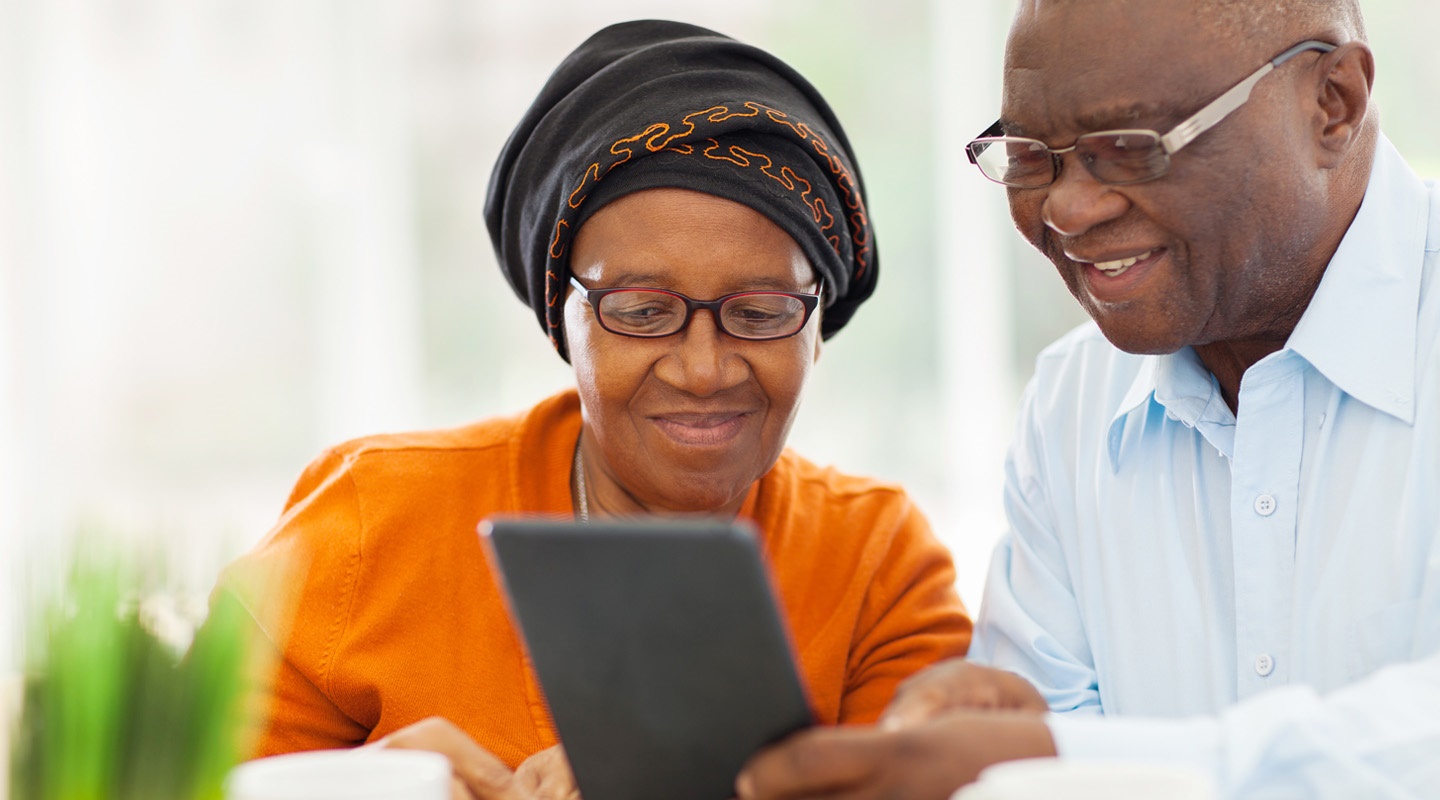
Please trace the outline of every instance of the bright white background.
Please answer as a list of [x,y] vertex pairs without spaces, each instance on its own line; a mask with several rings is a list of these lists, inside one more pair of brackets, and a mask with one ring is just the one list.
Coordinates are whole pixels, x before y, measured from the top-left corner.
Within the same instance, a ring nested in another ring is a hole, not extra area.
[[[0,666],[12,660],[18,600],[78,530],[162,546],[182,579],[202,592],[220,565],[265,533],[302,466],[325,445],[364,433],[446,425],[522,409],[571,380],[531,316],[499,277],[483,225],[482,204],[490,167],[503,139],[555,64],[588,34],[610,21],[659,15],[703,24],[778,53],[819,84],[845,122],[867,180],[883,266],[880,290],[851,325],[828,345],[791,443],[815,460],[905,483],[955,553],[962,596],[977,606],[988,552],[1003,526],[999,505],[1001,466],[1014,403],[1037,349],[1081,318],[1053,275],[1009,230],[1001,190],[972,174],[960,147],[996,116],[1001,48],[1011,0],[734,0],[723,5],[577,0],[0,0],[0,582]],[[1422,172],[1434,176],[1440,53],[1427,39],[1440,25],[1434,0],[1381,0],[1368,5],[1386,129]]]

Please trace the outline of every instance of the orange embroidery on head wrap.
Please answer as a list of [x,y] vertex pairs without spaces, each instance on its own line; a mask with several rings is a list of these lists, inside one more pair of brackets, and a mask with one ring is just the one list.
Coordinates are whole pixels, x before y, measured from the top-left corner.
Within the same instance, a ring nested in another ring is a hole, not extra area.
[[[607,149],[612,159],[603,165],[599,162],[589,164],[568,197],[569,208],[578,210],[588,196],[590,186],[599,181],[612,170],[635,157],[634,145],[644,140],[642,146],[649,152],[667,151],[683,155],[696,155],[696,147],[690,141],[699,131],[698,123],[719,124],[733,118],[754,118],[761,115],[802,141],[807,141],[833,176],[837,194],[851,213],[848,217],[852,228],[851,239],[858,247],[852,256],[856,265],[855,279],[859,279],[868,267],[869,241],[868,217],[861,197],[848,170],[838,157],[832,155],[826,142],[806,123],[793,123],[785,112],[751,101],[745,101],[735,110],[723,104],[685,114],[674,128],[667,122],[649,123],[638,133],[617,140]],[[758,165],[758,170],[791,191],[799,191],[799,197],[810,209],[818,228],[838,255],[842,252],[840,235],[824,235],[835,227],[835,219],[822,198],[812,196],[814,187],[786,164],[776,172],[774,159],[767,154],[733,145],[725,149],[713,136],[701,153],[706,158],[729,162],[743,169]],[[559,298],[558,276],[547,270],[545,290],[548,322],[551,328],[560,328],[556,306]],[[570,233],[568,223],[562,219],[557,223],[549,254],[553,260],[563,258]]]
[[558,259],[562,257],[565,249],[564,233],[569,227],[568,221],[562,219],[557,221],[554,234],[549,251],[550,258],[554,259]]

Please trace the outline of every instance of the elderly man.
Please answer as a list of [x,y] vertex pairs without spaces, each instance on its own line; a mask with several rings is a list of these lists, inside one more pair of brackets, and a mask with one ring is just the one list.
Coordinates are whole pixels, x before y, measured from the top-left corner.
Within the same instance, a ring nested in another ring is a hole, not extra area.
[[996,552],[971,658],[1001,669],[953,661],[911,680],[878,728],[807,732],[756,757],[739,779],[741,798],[942,798],[990,763],[1027,756],[1111,757],[1193,765],[1213,777],[1225,795],[1379,797],[1433,796],[1440,784],[1440,287],[1440,191],[1419,181],[1380,132],[1370,97],[1374,65],[1355,0],[1022,0],[1007,47],[1002,117],[968,151],[986,177],[1006,185],[1014,224],[1054,265],[1093,320],[1044,352],[1025,398],[1007,469],[1008,534]]

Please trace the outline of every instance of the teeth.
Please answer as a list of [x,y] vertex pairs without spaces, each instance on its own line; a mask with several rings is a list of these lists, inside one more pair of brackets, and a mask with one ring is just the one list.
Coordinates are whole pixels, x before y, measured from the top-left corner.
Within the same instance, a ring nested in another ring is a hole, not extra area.
[[1127,269],[1140,261],[1150,257],[1154,251],[1150,250],[1132,257],[1118,260],[1103,262],[1097,262],[1092,265],[1110,277],[1116,277],[1124,273]]

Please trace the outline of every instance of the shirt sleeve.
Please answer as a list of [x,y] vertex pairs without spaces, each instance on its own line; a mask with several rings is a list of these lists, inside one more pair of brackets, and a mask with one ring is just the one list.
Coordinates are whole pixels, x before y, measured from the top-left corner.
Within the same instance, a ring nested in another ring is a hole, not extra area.
[[332,452],[313,463],[300,479],[276,528],[249,554],[228,567],[221,576],[211,603],[237,601],[254,624],[252,638],[263,652],[256,658],[246,705],[253,719],[253,755],[260,756],[296,751],[354,746],[365,741],[370,728],[345,710],[329,688],[332,669],[353,598],[358,568],[359,513],[353,483],[343,458]]
[[948,550],[935,538],[924,516],[907,499],[888,547],[871,577],[858,618],[838,721],[842,724],[870,723],[880,716],[902,681],[932,663],[966,654],[972,630],[971,622],[954,588],[955,572]]
[[1081,759],[1128,759],[1188,765],[1212,775],[1224,796],[1341,798],[1358,797],[1391,798],[1433,797],[1440,775],[1440,653],[1417,661],[1390,666],[1324,697],[1305,687],[1288,687],[1260,694],[1213,716],[1176,720],[1127,718],[1089,719],[1071,715],[1051,715],[1049,726],[1060,756]]
[[1034,420],[1035,386],[1032,382],[1022,401],[1017,433],[1007,458],[1004,501],[1010,528],[998,544],[992,558],[970,656],[973,660],[1017,673],[1035,685],[1054,711],[1080,711],[1095,714],[1101,710],[1097,676],[1085,629],[1067,568],[1067,559],[1058,536],[1055,510],[1045,490],[1043,438]]
[[247,634],[257,652],[252,653],[245,701],[246,729],[243,734],[248,756],[258,757],[310,750],[353,747],[365,741],[369,731],[340,710],[291,659],[287,659],[264,632],[253,617],[246,617],[250,624]]

